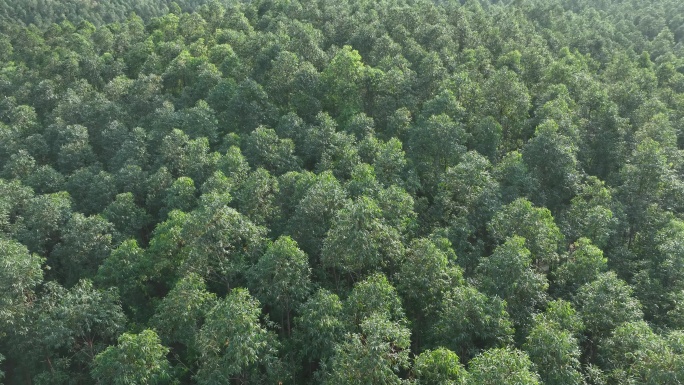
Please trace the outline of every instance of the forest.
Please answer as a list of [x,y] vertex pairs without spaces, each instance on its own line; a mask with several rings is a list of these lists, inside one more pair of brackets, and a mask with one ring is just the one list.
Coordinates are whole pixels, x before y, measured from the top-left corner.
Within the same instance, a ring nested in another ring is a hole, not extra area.
[[0,385],[235,385],[242,384],[405,385],[675,385],[684,383],[684,2],[675,0],[53,0],[0,0]]

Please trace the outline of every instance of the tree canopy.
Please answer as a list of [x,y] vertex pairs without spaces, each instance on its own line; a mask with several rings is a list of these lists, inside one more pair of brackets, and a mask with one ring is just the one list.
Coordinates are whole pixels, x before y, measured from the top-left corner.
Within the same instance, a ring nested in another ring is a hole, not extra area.
[[353,0],[110,0],[0,0],[0,377],[5,384],[459,384],[675,384],[683,376],[684,358],[684,2],[672,0]]

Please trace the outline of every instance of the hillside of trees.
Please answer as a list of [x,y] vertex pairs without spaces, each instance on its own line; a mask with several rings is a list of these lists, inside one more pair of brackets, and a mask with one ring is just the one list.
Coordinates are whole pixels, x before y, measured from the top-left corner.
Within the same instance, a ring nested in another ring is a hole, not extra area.
[[677,0],[378,0],[185,0],[0,0],[0,372],[5,385],[289,384],[538,385],[675,385],[684,382],[684,2]]

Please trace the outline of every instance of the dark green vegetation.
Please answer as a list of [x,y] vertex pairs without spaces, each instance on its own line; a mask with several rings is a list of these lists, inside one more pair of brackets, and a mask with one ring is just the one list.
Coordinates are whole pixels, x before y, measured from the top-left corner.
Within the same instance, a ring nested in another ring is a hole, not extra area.
[[474,1],[319,1],[257,0],[249,2],[81,1],[0,0],[0,350],[5,384],[459,384],[634,385],[679,384],[684,375],[684,1],[646,1],[521,0],[505,5]]

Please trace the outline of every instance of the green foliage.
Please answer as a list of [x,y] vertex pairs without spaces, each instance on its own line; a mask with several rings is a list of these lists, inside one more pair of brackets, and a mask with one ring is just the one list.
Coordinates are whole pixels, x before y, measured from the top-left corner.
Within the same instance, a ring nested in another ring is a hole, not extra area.
[[110,346],[95,357],[91,373],[98,383],[109,383],[118,385],[137,384],[158,384],[168,375],[169,364],[165,357],[169,349],[162,346],[159,338],[154,331],[147,329],[138,334],[123,333],[119,338],[117,346]]
[[609,372],[610,378],[616,381],[622,381],[626,379],[636,384],[653,384],[673,382],[682,374],[682,363],[684,363],[684,357],[678,349],[669,343],[671,336],[658,335],[652,331],[648,324],[642,321],[625,323],[615,329],[612,336],[601,347],[601,361]]
[[0,347],[6,384],[172,383],[177,384],[452,383],[669,384],[681,377],[684,306],[684,3],[675,0],[585,1],[478,1],[125,0],[0,0],[0,313]]
[[[444,294],[453,286],[463,284],[462,270],[454,262],[455,256],[450,248],[448,240],[441,238],[438,243],[428,239],[422,238],[413,240],[401,261],[399,270],[393,277],[398,291],[402,298],[409,316],[416,324],[421,324],[423,320],[428,322],[435,314]],[[420,336],[424,331],[419,329],[417,332]]]
[[270,332],[261,325],[259,319],[261,311],[259,302],[251,296],[246,289],[234,289],[209,312],[205,323],[200,330],[197,343],[200,353],[200,367],[196,377],[197,383],[208,384],[217,384],[229,382],[234,379],[238,380],[259,379],[262,373],[258,366],[262,365],[268,370],[274,370],[272,362],[275,358],[276,342]]
[[580,287],[575,297],[574,301],[586,327],[586,332],[593,338],[605,338],[618,326],[624,322],[639,321],[643,315],[640,303],[631,296],[632,290],[628,284],[617,277],[614,272],[600,273],[597,279]]
[[15,241],[0,238],[0,266],[2,266],[0,277],[1,286],[0,305],[0,336],[6,334],[10,329],[22,329],[22,318],[30,306],[30,302],[34,300],[36,287],[43,282],[43,275],[42,264],[45,260],[34,254],[29,254],[26,247]]
[[68,193],[64,192],[48,194],[34,197],[27,202],[22,216],[17,220],[16,227],[16,235],[18,240],[26,245],[30,251],[45,255],[51,252],[59,239],[63,228],[71,216],[71,199]]
[[290,139],[280,139],[274,130],[261,126],[252,132],[245,140],[245,154],[250,164],[256,167],[263,167],[270,172],[279,175],[289,171],[296,171],[299,167],[299,159],[293,154],[295,147],[294,142]]
[[320,254],[326,234],[330,229],[337,213],[346,203],[347,194],[337,179],[330,172],[323,172],[315,177],[315,179],[296,205],[288,226],[294,239],[299,243],[303,250],[313,257]]
[[531,253],[535,265],[542,270],[547,270],[558,262],[558,249],[564,237],[555,223],[550,211],[545,208],[535,207],[526,199],[520,198],[504,207],[493,217],[488,226],[489,231],[493,238],[500,243],[504,242],[507,238],[515,235],[525,239],[525,245]]
[[574,384],[579,385],[584,383],[580,369],[580,351],[577,338],[573,336],[572,332],[561,328],[557,323],[547,321],[544,317],[539,317],[528,335],[527,340],[523,346],[541,379],[544,384],[555,385],[565,384],[570,385]]
[[354,286],[349,296],[344,303],[346,312],[350,323],[354,328],[361,325],[364,320],[375,314],[379,315],[389,320],[400,322],[404,322],[404,312],[402,308],[401,301],[394,287],[392,286],[384,275],[378,273],[370,276]]
[[554,120],[546,120],[537,127],[535,136],[527,142],[522,151],[523,159],[527,165],[532,175],[539,183],[539,190],[534,193],[534,201],[550,209],[555,212],[575,194],[580,177],[577,171],[577,161],[571,139],[559,132],[559,125]]
[[532,363],[526,353],[516,350],[508,348],[500,348],[496,349],[489,349],[473,359],[470,364],[468,381],[477,384],[490,385],[508,383],[529,385],[540,384],[539,376],[531,369]]
[[472,358],[477,352],[490,347],[503,346],[512,342],[513,325],[506,310],[506,303],[497,297],[489,297],[470,286],[458,286],[453,288],[445,294],[439,309],[436,321],[430,332],[428,340],[432,346],[443,346],[455,352],[464,360]]
[[79,213],[75,213],[66,224],[61,237],[61,242],[56,245],[48,261],[67,286],[71,286],[82,278],[93,278],[98,268],[111,253],[113,225],[100,216],[86,217]]
[[166,344],[180,343],[191,349],[199,349],[196,341],[200,328],[209,310],[213,308],[216,303],[216,296],[206,290],[206,285],[199,275],[191,273],[180,280],[176,284],[160,303],[151,322],[155,327],[160,335],[161,340]]
[[251,280],[255,295],[263,303],[276,311],[280,310],[286,322],[286,329],[289,334],[291,311],[302,303],[309,293],[311,283],[310,278],[311,271],[309,267],[307,255],[299,249],[296,242],[289,237],[285,236],[279,238],[267,247],[265,252],[251,270]]
[[447,349],[439,348],[438,349],[425,351],[416,357],[413,368],[418,384],[451,384],[456,385],[465,383],[468,374],[460,363],[457,355]]
[[123,331],[126,321],[116,292],[112,290],[103,291],[95,289],[90,281],[82,280],[68,290],[54,283],[48,283],[45,291],[28,315],[25,331],[17,329],[11,339],[11,358],[24,357],[22,361],[14,361],[19,369],[29,374],[38,382],[58,383],[68,377],[76,381],[90,381],[88,371],[95,356],[106,348]]
[[564,294],[569,295],[573,293],[581,286],[593,281],[598,278],[599,274],[607,270],[607,260],[601,250],[592,244],[590,240],[586,238],[580,238],[576,243],[571,246],[571,250],[568,257],[558,269],[555,274],[555,282],[559,287],[559,291]]
[[107,220],[113,224],[118,234],[121,234],[121,237],[134,237],[139,238],[143,229],[147,226],[150,221],[150,217],[144,209],[136,205],[134,197],[132,193],[128,193],[118,194],[113,202],[103,211],[103,215]]
[[374,313],[360,323],[360,333],[349,334],[343,343],[337,348],[331,360],[329,372],[323,376],[323,384],[356,384],[367,381],[374,384],[402,384],[407,382],[398,376],[398,371],[409,367],[409,356],[410,332],[408,328],[387,319],[381,314]]
[[300,316],[295,319],[295,328],[292,336],[300,348],[297,352],[310,362],[324,360],[332,356],[334,347],[343,340],[347,326],[342,318],[343,305],[338,296],[324,289],[319,289],[300,308]]
[[223,200],[207,201],[205,205],[189,214],[178,237],[182,240],[182,247],[179,251],[182,259],[180,266],[181,271],[198,273],[207,280],[220,284],[227,288],[233,287],[244,281],[244,276],[247,267],[254,263],[263,246],[264,229],[254,224],[246,217],[227,205]]
[[448,169],[442,177],[437,190],[434,207],[435,217],[430,217],[426,219],[428,226],[430,221],[438,220],[449,228],[449,237],[452,241],[457,254],[461,257],[461,265],[469,271],[473,270],[477,260],[483,252],[483,245],[482,237],[485,232],[486,225],[500,207],[500,187],[491,174],[491,166],[487,159],[478,153],[471,151],[466,153],[460,163]]
[[449,116],[445,114],[429,116],[424,122],[414,126],[410,133],[409,145],[410,155],[416,164],[418,172],[425,189],[434,188],[439,177],[451,166],[457,164],[461,156],[465,152],[466,132],[460,123],[455,121]]
[[145,250],[141,248],[136,240],[130,239],[119,244],[103,262],[99,267],[94,281],[100,286],[105,287],[114,287],[118,289],[121,296],[127,299],[125,303],[126,310],[136,313],[147,314],[145,293],[146,289],[146,262]]
[[533,312],[538,308],[543,307],[546,300],[546,291],[548,284],[544,276],[532,270],[532,260],[530,252],[524,247],[525,239],[515,236],[506,240],[504,244],[496,248],[492,255],[482,259],[477,269],[480,290],[491,296],[498,296],[506,301],[508,310],[514,323],[518,330],[526,330],[529,326]]
[[590,239],[593,243],[599,247],[605,247],[608,241],[614,232],[617,221],[611,208],[612,204],[612,197],[610,192],[605,186],[603,182],[594,177],[590,177],[588,181],[581,187],[579,192],[571,201],[569,209],[561,215],[560,227],[566,236],[566,241],[572,241],[584,237]]
[[337,115],[349,116],[361,110],[363,97],[363,83],[366,70],[360,54],[350,46],[346,45],[337,52],[321,75],[321,80],[326,91],[325,99],[326,107]]
[[321,256],[321,261],[324,266],[337,269],[344,273],[361,274],[380,266],[381,267],[387,266],[399,259],[403,252],[403,247],[397,230],[383,221],[381,209],[373,199],[366,197],[361,197],[355,201],[351,201],[343,208],[339,210],[329,232],[325,239]]

